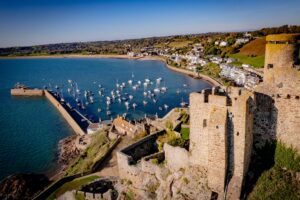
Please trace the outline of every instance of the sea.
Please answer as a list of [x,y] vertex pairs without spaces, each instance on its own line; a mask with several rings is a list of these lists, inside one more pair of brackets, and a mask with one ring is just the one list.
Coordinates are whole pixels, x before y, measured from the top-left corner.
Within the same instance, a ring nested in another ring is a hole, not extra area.
[[[0,59],[0,180],[13,173],[47,173],[56,167],[57,163],[58,141],[74,133],[71,128],[57,110],[43,97],[14,97],[10,95],[10,90],[17,82],[33,88],[41,88],[45,87],[59,94],[63,99],[93,122],[110,120],[118,116],[123,116],[130,120],[137,120],[147,116],[153,116],[162,117],[174,107],[180,107],[182,102],[189,102],[189,93],[212,87],[206,81],[194,79],[184,74],[175,72],[167,68],[163,62],[159,61],[132,60],[127,59],[93,58],[22,58],[18,59]],[[85,109],[77,108],[76,99],[84,105]],[[110,105],[107,105],[107,97],[110,97]],[[112,99],[112,92],[116,98]]]

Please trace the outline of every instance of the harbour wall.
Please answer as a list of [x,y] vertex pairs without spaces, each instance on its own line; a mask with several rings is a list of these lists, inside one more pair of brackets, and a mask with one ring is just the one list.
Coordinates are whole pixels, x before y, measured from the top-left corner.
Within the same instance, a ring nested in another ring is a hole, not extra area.
[[44,90],[38,89],[32,89],[18,88],[15,88],[11,89],[11,95],[16,96],[43,96],[44,94]]
[[57,108],[58,110],[69,124],[72,127],[76,134],[83,135],[87,134],[85,132],[78,124],[65,108],[60,103],[49,91],[45,90],[44,89],[44,94],[47,99],[53,104],[53,106]]

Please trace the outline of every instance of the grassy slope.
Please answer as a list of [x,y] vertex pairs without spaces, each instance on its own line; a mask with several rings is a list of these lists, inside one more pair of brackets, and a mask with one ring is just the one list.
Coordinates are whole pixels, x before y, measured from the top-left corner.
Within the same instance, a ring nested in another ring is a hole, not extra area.
[[51,200],[56,198],[68,191],[75,190],[81,189],[80,188],[81,186],[90,182],[100,177],[94,175],[92,176],[90,176],[83,178],[76,179],[70,182],[66,183],[59,188],[50,195],[47,199],[47,200]]
[[86,152],[80,156],[78,160],[71,166],[67,169],[66,175],[70,175],[83,172],[90,170],[91,170],[92,166],[104,155],[109,148],[110,143],[107,137],[106,136],[105,132],[100,132],[93,135],[93,136],[91,145],[87,148]]
[[249,64],[255,67],[256,68],[262,68],[264,65],[265,43],[266,45],[265,37],[261,37],[263,38],[258,38],[252,41],[245,45],[241,48],[239,53],[235,54],[231,54],[228,56],[237,59],[238,59],[238,61],[232,64],[240,65],[244,63],[247,64]]
[[300,199],[300,180],[296,178],[296,173],[300,171],[300,157],[293,148],[287,148],[286,146],[279,142],[276,146],[274,161],[275,159],[275,165],[270,169],[264,172],[259,178],[253,190],[248,197],[249,200],[253,200],[278,199],[278,200],[285,199]]
[[249,64],[256,68],[263,68],[264,64],[264,58],[266,57],[262,56],[250,57],[250,56],[239,54],[241,53],[236,53],[238,54],[231,54],[228,56],[236,59],[239,61],[233,63],[233,64],[240,65],[244,63],[247,64]]

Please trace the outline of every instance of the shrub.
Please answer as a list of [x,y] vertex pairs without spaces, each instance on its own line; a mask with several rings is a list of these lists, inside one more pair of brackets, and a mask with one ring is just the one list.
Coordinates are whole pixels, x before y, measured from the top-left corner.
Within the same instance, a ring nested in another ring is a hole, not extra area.
[[299,172],[300,170],[300,157],[297,153],[297,152],[294,148],[290,148],[286,147],[283,143],[279,142],[277,142],[275,153],[275,165],[282,168],[286,168],[286,169],[295,171]]

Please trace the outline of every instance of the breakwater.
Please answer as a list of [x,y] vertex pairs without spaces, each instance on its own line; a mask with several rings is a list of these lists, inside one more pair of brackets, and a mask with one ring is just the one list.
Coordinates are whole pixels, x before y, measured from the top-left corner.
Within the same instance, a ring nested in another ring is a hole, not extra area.
[[11,95],[16,96],[44,96],[44,90],[39,89],[35,89],[19,88],[14,88],[12,89],[11,90]]
[[63,103],[60,102],[60,98],[53,93],[52,91],[39,89],[34,89],[18,88],[15,88],[11,89],[11,95],[16,96],[45,96],[51,103],[61,114],[71,127],[77,135],[82,135],[86,134],[86,131],[89,124],[89,120],[88,122],[77,110],[73,109],[70,108]]

